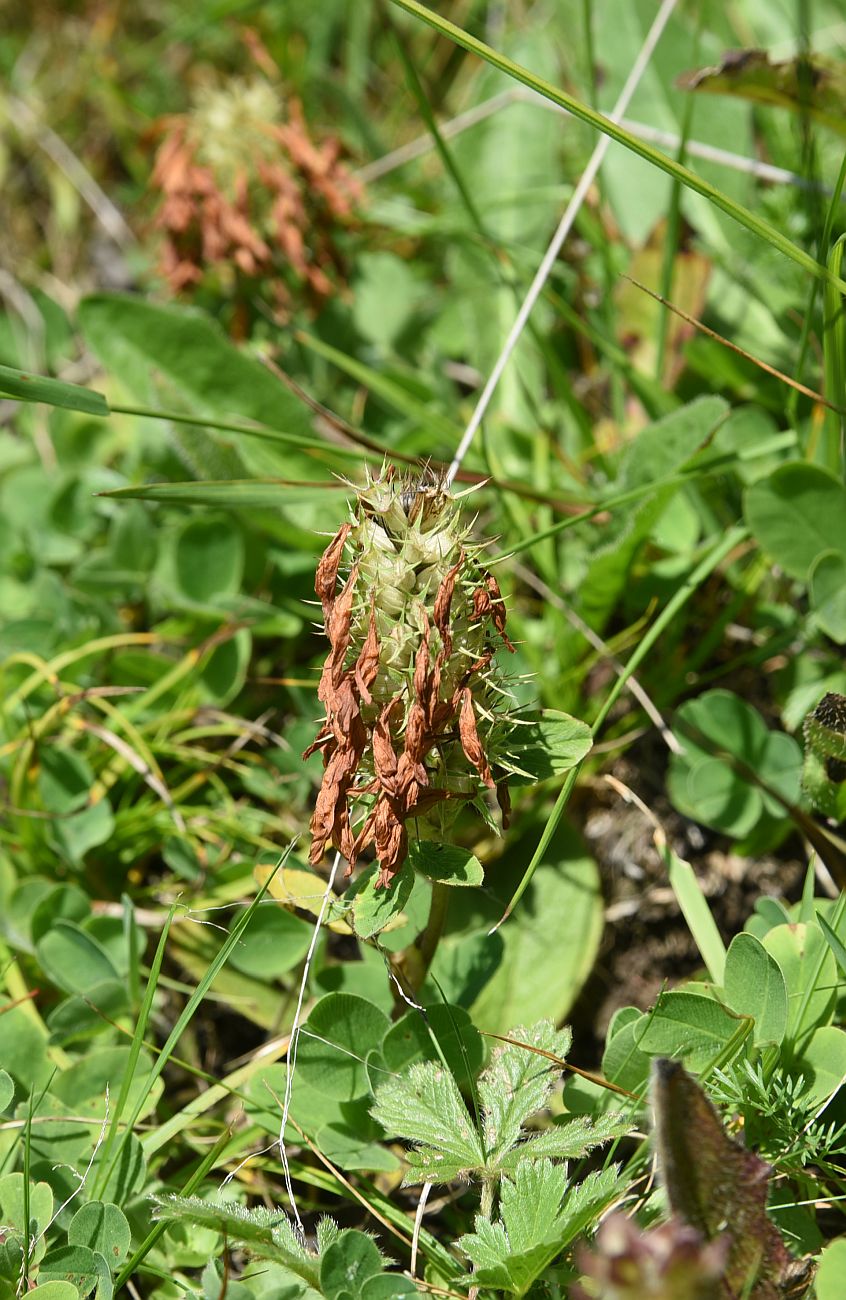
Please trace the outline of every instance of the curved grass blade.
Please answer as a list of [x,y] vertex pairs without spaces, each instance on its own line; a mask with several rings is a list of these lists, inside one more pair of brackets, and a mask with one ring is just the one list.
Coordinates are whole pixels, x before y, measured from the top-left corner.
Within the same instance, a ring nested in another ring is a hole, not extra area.
[[276,509],[283,505],[310,503],[321,500],[327,491],[349,491],[344,483],[333,481],[306,483],[282,479],[258,479],[254,480],[209,480],[160,483],[114,489],[97,494],[104,497],[141,499],[158,502],[244,509]]

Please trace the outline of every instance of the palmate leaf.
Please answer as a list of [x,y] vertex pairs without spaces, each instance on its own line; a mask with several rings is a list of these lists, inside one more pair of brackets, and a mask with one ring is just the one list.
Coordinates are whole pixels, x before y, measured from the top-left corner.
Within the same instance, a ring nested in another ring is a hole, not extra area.
[[544,1108],[552,1087],[562,1069],[541,1052],[563,1057],[571,1042],[570,1030],[556,1030],[550,1021],[542,1021],[532,1027],[513,1030],[514,1041],[541,1049],[536,1052],[511,1044],[498,1048],[490,1065],[479,1077],[477,1089],[481,1112],[479,1127],[470,1115],[451,1074],[434,1062],[417,1062],[405,1075],[392,1078],[378,1087],[373,1115],[387,1131],[413,1144],[405,1182],[448,1182],[460,1177],[495,1180],[506,1170],[513,1175],[523,1165],[579,1157],[595,1146],[629,1130],[618,1116],[605,1116],[595,1124],[581,1116],[526,1139],[525,1121]]
[[569,1189],[565,1166],[543,1161],[520,1164],[513,1176],[502,1179],[500,1198],[500,1218],[496,1221],[482,1214],[475,1218],[475,1231],[460,1238],[458,1244],[474,1264],[474,1281],[519,1296],[523,1296],[552,1261],[580,1230],[587,1219],[606,1205],[615,1193],[618,1173],[613,1169],[594,1173],[577,1186]]

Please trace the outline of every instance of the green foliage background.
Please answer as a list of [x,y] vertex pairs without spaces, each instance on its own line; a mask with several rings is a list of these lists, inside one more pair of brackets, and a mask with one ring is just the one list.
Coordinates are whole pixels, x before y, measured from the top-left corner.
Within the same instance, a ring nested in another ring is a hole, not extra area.
[[[612,1201],[627,1195],[645,1231],[667,1207],[643,1180],[650,1058],[680,1057],[774,1169],[769,1208],[794,1253],[821,1256],[816,1295],[834,1297],[842,1229],[846,845],[842,737],[802,726],[824,695],[846,695],[842,134],[819,121],[813,99],[775,106],[679,89],[679,74],[719,62],[723,49],[761,46],[775,59],[843,54],[842,12],[835,0],[677,4],[505,374],[459,475],[508,604],[517,702],[566,716],[540,733],[507,835],[462,814],[448,862],[420,843],[389,898],[374,892],[370,868],[321,910],[327,875],[307,868],[307,829],[322,764],[299,757],[314,735],[323,640],[313,634],[313,567],[366,466],[449,463],[540,259],[657,12],[648,0],[444,4],[421,16],[415,3],[145,4],[10,5],[0,42],[0,218],[7,233],[0,287],[0,982],[0,1300],[31,1284],[44,1300],[111,1294],[130,1282],[144,1295],[387,1297],[439,1286],[457,1294],[562,1294],[581,1274],[578,1251]],[[283,109],[295,97],[316,139],[333,134],[365,188],[354,221],[333,233],[345,275],[322,305],[297,292],[283,319],[266,285],[209,274],[189,300],[174,300],[160,274],[151,173],[163,118],[188,111],[199,86],[268,78]],[[642,1006],[618,989],[611,1023],[591,1024],[592,975],[608,970],[606,910],[619,884],[582,834],[606,773],[630,784],[656,822],[659,869],[702,960],[696,976],[668,965],[658,1000]],[[571,1050],[618,1092],[510,1046],[525,1105],[502,1152],[490,1144],[490,1038],[504,1033],[564,1058],[571,1014],[605,1046]],[[731,859],[752,883],[760,860],[809,865],[803,895],[763,896],[738,923],[705,896],[696,845]],[[447,1194],[425,1218],[410,1271],[417,1197],[405,1188],[424,1148],[441,1153]],[[391,980],[437,915],[434,955],[409,1006]],[[667,310],[642,284],[706,324],[707,334]],[[707,147],[752,161],[736,171]],[[277,1144],[284,1109],[288,1168]]]

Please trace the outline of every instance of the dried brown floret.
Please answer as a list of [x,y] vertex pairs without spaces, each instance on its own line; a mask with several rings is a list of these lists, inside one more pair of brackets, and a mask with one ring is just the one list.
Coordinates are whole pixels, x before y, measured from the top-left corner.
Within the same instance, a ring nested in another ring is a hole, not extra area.
[[363,189],[340,160],[340,143],[332,137],[316,142],[308,129],[299,102],[289,98],[282,121],[280,95],[270,81],[261,76],[249,81],[231,80],[223,89],[200,88],[190,112],[163,120],[164,135],[156,157],[150,184],[161,195],[154,226],[163,234],[162,269],[174,292],[181,293],[202,282],[210,272],[231,280],[233,269],[245,278],[264,277],[281,313],[290,308],[292,289],[303,290],[314,302],[326,298],[346,281],[346,270],[338,238],[363,198]]
[[459,717],[459,732],[464,753],[475,768],[487,786],[494,789],[495,785],[487,758],[479,737],[473,705],[472,691],[467,685],[462,691],[461,705]]

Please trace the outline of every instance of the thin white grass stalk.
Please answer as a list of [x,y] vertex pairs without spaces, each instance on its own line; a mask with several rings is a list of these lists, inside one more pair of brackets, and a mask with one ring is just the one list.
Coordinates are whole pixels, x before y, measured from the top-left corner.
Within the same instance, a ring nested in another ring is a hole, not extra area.
[[[686,154],[753,176],[759,180],[830,193],[828,188],[789,170],[694,139],[685,141]],[[451,139],[515,103],[530,103],[549,112],[569,116],[567,110],[523,86],[515,86],[505,90],[438,126],[443,139]],[[356,175],[365,183],[370,183],[433,151],[435,147],[431,134],[426,133],[359,169]],[[623,117],[620,124],[640,139],[671,151],[677,151],[682,143],[678,134]]]
[[433,1183],[425,1183],[421,1192],[416,1212],[413,1233],[410,1266],[410,1274],[413,1280],[416,1275],[416,1267],[419,1239],[425,1207],[433,1187]]
[[[550,244],[543,258],[457,449],[446,475],[447,486],[452,483],[483,419],[501,377],[514,351],[578,213],[598,173],[610,143],[610,137],[603,135],[596,145],[586,168],[579,181]],[[677,0],[664,0],[660,7],[610,116],[612,121],[620,121],[647,67],[656,45],[676,5]]]
[[[528,569],[518,563],[513,571],[549,603],[562,612],[568,621],[611,666],[619,677],[625,673],[625,666],[614,656],[606,642],[558,595],[544,582]],[[634,676],[629,676],[625,687],[641,706],[660,734],[667,748],[675,754],[683,753],[683,748],[667,725],[660,711]]]
[[286,1059],[285,1089],[278,1141],[278,1147],[283,1168],[286,1188],[293,1216],[300,1234],[304,1236],[304,1229],[295,1200],[285,1142],[285,1133],[289,1116],[300,1031],[300,1018],[309,972],[326,911],[331,897],[337,871],[341,861],[341,854],[336,852],[314,928],[304,965]]
[[107,1083],[105,1093],[104,1116],[99,1134],[84,1173],[80,1175],[71,1165],[55,1165],[53,1169],[64,1167],[71,1169],[79,1181],[77,1186],[74,1190],[58,1208],[41,1232],[33,1240],[30,1247],[29,1258],[31,1259],[38,1244],[46,1235],[49,1230],[65,1209],[84,1187],[89,1177],[97,1155],[105,1139],[110,1113],[110,1098],[109,1087]]
[[135,248],[137,242],[136,237],[121,213],[97,183],[90,173],[61,137],[39,119],[27,103],[17,96],[9,95],[7,100],[13,125],[23,134],[29,134],[78,192],[112,240],[123,249]]
[[[825,193],[831,192],[827,187],[811,181],[797,173],[696,140],[686,140],[685,153],[752,176],[759,180],[793,185],[799,188],[814,190]],[[655,144],[672,151],[677,151],[682,142],[678,135],[645,124],[623,119],[622,124],[646,142]]]
[[[504,90],[442,124],[438,128],[443,139],[451,139],[513,103],[529,99],[541,101],[542,97],[522,87],[512,87]],[[357,170],[356,175],[363,183],[369,183],[434,150],[434,143],[430,133],[426,133]]]

